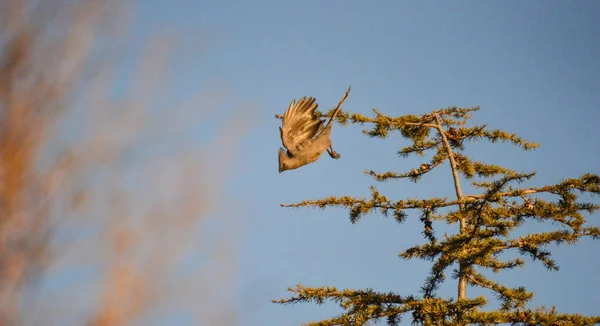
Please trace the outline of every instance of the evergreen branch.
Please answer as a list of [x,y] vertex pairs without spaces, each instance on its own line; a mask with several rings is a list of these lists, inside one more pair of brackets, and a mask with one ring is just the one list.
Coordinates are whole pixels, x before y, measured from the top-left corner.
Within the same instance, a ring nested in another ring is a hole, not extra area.
[[497,294],[501,302],[501,310],[506,311],[517,309],[523,309],[527,303],[529,301],[534,297],[533,293],[526,291],[524,287],[511,288],[501,285],[486,278],[472,269],[469,269],[465,276],[468,283],[490,290]]
[[425,200],[409,199],[392,202],[384,196],[379,195],[375,187],[371,185],[371,191],[372,195],[370,200],[363,198],[358,199],[350,196],[336,197],[330,197],[317,200],[306,200],[299,203],[289,204],[282,204],[279,206],[296,208],[301,207],[325,208],[335,206],[344,208],[350,210],[350,218],[352,223],[356,223],[362,215],[368,214],[377,208],[386,217],[391,211],[399,222],[403,222],[406,216],[403,210],[429,208],[433,208],[451,206],[447,203],[445,198],[433,198]]
[[565,230],[554,231],[527,235],[521,237],[517,240],[511,240],[508,247],[518,249],[520,254],[528,254],[535,260],[540,260],[548,270],[558,270],[558,267],[554,261],[550,259],[551,253],[547,250],[539,248],[551,244],[559,245],[565,243],[572,245],[576,243],[581,237],[591,237],[597,240],[600,236],[600,228],[596,227],[586,227],[576,232]]
[[419,302],[413,296],[403,297],[393,293],[377,293],[370,289],[364,290],[353,290],[347,289],[339,291],[334,287],[325,287],[317,288],[305,287],[299,284],[294,288],[288,288],[288,291],[296,294],[289,299],[272,300],[272,302],[282,304],[293,304],[303,302],[314,302],[320,305],[327,301],[335,302],[347,312],[337,317],[322,321],[309,323],[304,325],[363,325],[370,320],[376,320],[382,318],[387,318],[389,322],[394,322],[390,325],[396,325],[400,320],[400,316],[405,313],[414,309],[414,304]]
[[501,174],[507,175],[516,173],[516,171],[498,166],[497,165],[485,164],[481,162],[474,162],[473,165],[474,170],[478,177],[489,177]]
[[497,258],[492,256],[485,260],[476,262],[477,265],[485,268],[490,269],[495,273],[497,273],[501,270],[509,269],[513,269],[517,267],[521,267],[524,265],[524,261],[520,258],[516,258],[508,261],[501,261]]
[[294,304],[302,302],[313,302],[320,305],[327,301],[337,303],[345,312],[336,317],[316,322],[305,323],[306,326],[325,325],[364,325],[370,321],[385,319],[388,325],[398,325],[401,320],[402,315],[412,311],[413,321],[426,324],[447,325],[453,325],[458,311],[475,309],[486,304],[486,300],[482,297],[455,302],[449,299],[431,298],[418,299],[412,296],[403,297],[393,293],[377,293],[370,289],[364,290],[354,290],[346,289],[341,291],[334,287],[325,287],[315,288],[298,285],[287,290],[295,294],[289,299],[272,300],[273,303],[284,304]]
[[532,177],[536,174],[525,174],[513,173],[505,176],[499,180],[489,183],[488,189],[486,193],[482,194],[482,198],[473,204],[470,204],[469,207],[473,207],[475,211],[472,215],[474,218],[474,222],[471,227],[472,229],[470,239],[472,239],[483,223],[484,214],[482,214],[484,209],[489,202],[504,200],[505,196],[497,196],[510,182],[514,181],[521,182]]
[[[468,254],[469,250],[464,246],[466,237],[466,234],[457,234],[451,237],[448,237],[440,243],[432,242],[411,247],[398,255],[404,259],[418,258],[426,260],[433,260],[438,257],[433,264],[429,275],[426,279],[424,284],[421,288],[425,298],[433,297],[439,286],[445,279],[444,270],[455,262],[463,261],[468,263],[469,259]],[[478,250],[478,247],[473,248]]]
[[600,316],[585,316],[578,314],[561,314],[557,312],[555,308],[549,309],[543,307],[533,310],[527,309],[511,311],[479,311],[475,310],[467,314],[463,317],[463,321],[470,324],[489,325],[505,324],[518,325],[559,326],[579,326],[600,325]]
[[431,269],[430,274],[426,279],[424,284],[421,288],[422,294],[423,292],[425,298],[432,298],[435,294],[441,284],[445,279],[445,269],[449,267],[456,259],[456,255],[449,252],[443,252],[440,257],[436,260]]
[[432,218],[434,211],[434,209],[422,209],[422,214],[420,220],[423,224],[424,225],[424,229],[422,233],[424,237],[430,241],[430,243],[434,243],[438,242],[434,234],[433,227]]
[[[470,240],[469,245],[465,250],[463,259],[477,265],[484,267],[491,268],[496,272],[500,269],[512,268],[523,265],[523,261],[518,259],[508,262],[501,262],[496,259],[491,259],[490,255],[496,255],[506,250],[513,249],[518,250],[521,255],[529,255],[535,260],[540,260],[549,270],[558,270],[556,263],[550,259],[550,252],[539,248],[551,244],[559,245],[563,243],[574,244],[582,237],[590,237],[594,239],[600,239],[600,228],[596,227],[587,227],[575,232],[563,230],[534,234],[504,241],[497,239],[494,240],[490,239],[485,244],[480,242],[474,242]],[[444,247],[450,248],[456,247],[458,242],[465,241],[458,235],[449,239],[449,243],[437,245],[437,248],[427,245],[422,246],[417,249],[416,247],[411,248],[413,257],[430,257],[429,255],[441,252]]]
[[[288,288],[288,291],[297,294],[288,299],[272,300],[273,303],[286,304],[294,304],[304,302],[313,301],[320,305],[324,303],[326,299],[342,305],[342,308],[347,309],[351,307],[352,303],[360,302],[362,304],[402,304],[411,302],[416,299],[410,296],[405,298],[399,295],[390,292],[384,295],[375,293],[371,290],[357,290],[345,289],[340,291],[335,287],[306,287],[297,283],[296,288]],[[349,298],[355,301],[344,301]]]
[[464,126],[457,129],[451,127],[451,124],[448,124],[448,137],[452,140],[456,146],[462,149],[462,143],[466,141],[477,141],[484,138],[490,141],[491,143],[495,143],[499,141],[505,142],[509,142],[525,150],[530,150],[539,147],[539,144],[526,141],[516,135],[517,134],[510,133],[496,129],[492,130],[487,130],[487,125],[482,125],[465,128]]
[[[320,305],[327,301],[337,303],[345,312],[336,317],[316,322],[310,322],[302,325],[308,326],[325,325],[364,325],[371,321],[386,319],[389,325],[399,325],[402,315],[412,311],[413,324],[436,325],[474,324],[487,325],[494,325],[506,323],[517,325],[600,325],[600,317],[590,317],[577,314],[558,314],[555,308],[547,309],[543,307],[533,310],[525,309],[523,303],[531,299],[533,295],[522,288],[511,289],[493,283],[478,274],[468,274],[467,278],[471,284],[492,290],[496,293],[500,292],[507,302],[506,309],[495,311],[482,311],[478,310],[487,303],[484,297],[455,301],[447,299],[433,298],[427,298],[419,299],[412,296],[405,297],[392,293],[376,293],[370,289],[364,290],[338,290],[334,287],[325,287],[315,288],[298,285],[287,290],[295,294],[289,299],[272,300],[273,303],[286,305],[304,302],[313,302]],[[459,312],[463,313],[458,320]]]
[[444,116],[450,116],[460,120],[466,120],[471,118],[471,112],[479,111],[481,107],[477,106],[474,106],[476,107],[467,108],[449,107],[444,109],[438,110],[433,111],[431,114],[436,114]]
[[525,150],[530,150],[539,147],[539,143],[528,142],[519,137],[515,134],[506,132],[498,129],[488,131],[483,129],[479,135],[489,140],[490,142],[495,143],[499,141],[510,142],[514,145],[518,146]]
[[425,163],[420,165],[419,169],[413,169],[409,172],[404,173],[388,172],[380,174],[372,170],[366,170],[364,173],[372,177],[376,180],[382,182],[389,181],[387,180],[392,179],[411,178],[411,181],[416,182],[418,178],[427,173],[431,171],[442,164],[444,161],[438,161],[434,159],[429,164]]
[[430,150],[440,145],[441,139],[435,139],[427,141],[415,141],[411,146],[405,147],[398,151],[398,155],[402,157],[407,157],[411,154],[415,153],[421,156],[424,155],[424,152]]
[[495,176],[500,175],[512,175],[517,173],[516,171],[495,165],[487,164],[480,162],[473,162],[465,155],[459,153],[455,153],[455,158],[457,162],[457,167],[462,174],[466,179],[471,179],[476,176],[486,178]]

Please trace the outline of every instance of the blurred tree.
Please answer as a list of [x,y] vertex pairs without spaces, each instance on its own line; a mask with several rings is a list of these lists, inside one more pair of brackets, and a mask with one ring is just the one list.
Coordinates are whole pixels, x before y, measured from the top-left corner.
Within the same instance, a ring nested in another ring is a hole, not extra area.
[[[190,99],[182,100],[168,92],[174,89],[168,75],[177,37],[151,37],[148,45],[136,59],[137,68],[130,77],[122,72],[128,67],[126,45],[131,42],[121,25],[130,22],[130,0],[0,0],[0,325],[120,325],[161,323],[173,313],[192,319],[194,324],[235,324],[237,317],[234,297],[236,288],[236,223],[227,221],[237,212],[220,212],[220,205],[239,143],[252,124],[253,108],[226,101],[237,97],[209,89],[198,90]],[[223,112],[233,115],[218,126],[216,138],[199,145],[198,124],[216,125],[210,114]],[[218,223],[213,223],[209,238],[204,235],[204,225],[218,214]],[[201,84],[210,86],[210,79]]]
[[[58,206],[52,204],[49,198],[58,197],[57,186],[70,173],[75,178],[77,168],[73,159],[64,148],[55,148],[45,165],[40,163],[50,135],[55,131],[57,122],[69,109],[68,104],[76,93],[76,89],[90,67],[91,31],[104,32],[106,28],[100,28],[108,12],[107,1],[77,1],[66,7],[57,5],[62,1],[54,0],[39,2],[24,0],[1,0],[0,5],[0,246],[0,325],[20,324],[22,291],[28,280],[41,272],[47,261],[48,244],[53,212]],[[70,189],[61,195],[69,197],[70,207],[75,207],[82,198],[81,192]]]
[[[468,143],[484,139],[494,143],[499,141],[510,143],[526,151],[536,148],[538,144],[525,141],[516,135],[500,130],[490,130],[484,125],[467,127],[466,123],[479,108],[462,108],[451,107],[422,115],[386,116],[374,109],[374,118],[356,114],[339,114],[337,121],[342,124],[371,124],[371,129],[362,131],[370,137],[386,138],[396,131],[412,144],[398,151],[401,157],[430,155],[430,160],[404,173],[365,171],[380,183],[392,179],[408,179],[416,183],[425,175],[449,161],[456,198],[436,198],[393,200],[380,193],[374,185],[370,188],[371,195],[369,199],[347,196],[308,200],[282,207],[342,207],[349,210],[351,223],[356,223],[365,213],[378,212],[385,216],[392,214],[399,224],[407,219],[409,211],[415,211],[423,225],[421,232],[426,242],[406,249],[399,256],[404,259],[417,258],[432,262],[430,274],[425,280],[420,295],[404,295],[393,293],[378,293],[371,290],[339,290],[334,287],[309,287],[300,285],[288,289],[294,295],[273,302],[283,304],[336,302],[344,311],[340,316],[306,325],[364,325],[371,321],[385,320],[388,325],[398,325],[405,314],[411,313],[413,324],[431,325],[500,324],[507,323],[515,325],[581,325],[600,324],[600,317],[590,317],[577,314],[562,314],[544,307],[532,309],[526,306],[534,295],[523,287],[511,288],[482,275],[482,271],[489,270],[495,272],[522,267],[525,260],[518,258],[503,261],[498,256],[511,251],[540,261],[548,270],[555,271],[559,268],[552,258],[548,244],[575,244],[582,237],[600,238],[600,228],[587,225],[584,213],[591,214],[599,209],[600,205],[578,200],[581,194],[600,195],[600,176],[588,174],[539,187],[522,187],[518,185],[534,177],[535,173],[522,173],[501,166],[474,161],[464,151]],[[452,276],[458,283],[457,298],[441,298],[437,293],[440,284],[446,280],[446,270],[455,265]],[[555,226],[555,230],[515,237],[514,233],[527,222],[544,222],[549,220]],[[483,310],[489,301],[483,296],[472,298],[467,297],[467,285],[490,290],[500,302],[497,310]],[[441,238],[435,233],[436,223],[458,224],[458,233]],[[461,185],[461,176],[481,192],[474,194],[464,194]]]

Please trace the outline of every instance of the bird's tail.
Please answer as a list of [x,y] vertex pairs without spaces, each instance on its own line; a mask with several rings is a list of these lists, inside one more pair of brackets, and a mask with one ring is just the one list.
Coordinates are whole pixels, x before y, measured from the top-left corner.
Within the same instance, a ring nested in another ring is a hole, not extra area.
[[332,122],[335,118],[341,109],[343,103],[347,97],[351,89],[351,87],[350,85],[341,99],[335,110],[330,119],[324,127],[323,130],[324,130],[329,127]]

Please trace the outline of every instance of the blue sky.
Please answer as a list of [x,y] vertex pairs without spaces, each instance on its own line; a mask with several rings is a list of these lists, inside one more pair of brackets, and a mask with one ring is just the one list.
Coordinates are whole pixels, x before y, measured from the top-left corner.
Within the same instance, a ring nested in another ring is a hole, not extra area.
[[[244,167],[228,192],[248,206],[243,216],[239,271],[239,325],[294,325],[337,315],[337,307],[308,305],[278,306],[269,301],[287,295],[286,288],[297,283],[313,286],[329,285],[341,288],[370,288],[407,294],[416,293],[428,273],[428,265],[419,261],[403,261],[396,257],[400,251],[422,241],[414,215],[404,225],[378,215],[367,216],[354,226],[350,224],[346,210],[282,209],[279,204],[334,195],[368,196],[368,186],[376,183],[363,174],[364,169],[406,171],[419,162],[414,159],[399,159],[395,153],[407,143],[397,136],[383,141],[363,137],[360,126],[333,127],[333,145],[343,158],[335,161],[324,155],[317,163],[278,175],[276,152],[280,142],[274,113],[282,113],[292,99],[314,95],[323,109],[333,107],[350,84],[353,89],[343,109],[368,114],[375,107],[389,115],[418,114],[448,106],[482,106],[472,121],[517,133],[525,139],[541,143],[539,150],[522,152],[505,145],[476,145],[467,152],[477,158],[519,170],[539,172],[532,184],[551,183],[587,172],[600,173],[597,123],[600,118],[600,3],[593,1],[425,1],[235,1],[147,0],[138,2],[134,30],[140,38],[164,29],[175,30],[192,46],[208,42],[203,56],[183,60],[177,67],[177,84],[182,96],[201,85],[216,81],[231,91],[236,101],[257,107],[258,125],[244,142],[238,157]],[[558,273],[546,272],[540,264],[530,263],[525,269],[500,274],[496,279],[515,285],[527,285],[535,294],[534,305],[556,305],[561,312],[600,313],[596,305],[600,291],[598,244],[583,240],[577,247],[560,247],[555,254],[561,269]],[[405,180],[379,186],[383,193],[394,199],[452,195],[451,179],[446,165],[441,172],[415,185]],[[453,279],[441,289],[444,296],[454,296],[456,286]],[[590,218],[597,226],[599,215]]]

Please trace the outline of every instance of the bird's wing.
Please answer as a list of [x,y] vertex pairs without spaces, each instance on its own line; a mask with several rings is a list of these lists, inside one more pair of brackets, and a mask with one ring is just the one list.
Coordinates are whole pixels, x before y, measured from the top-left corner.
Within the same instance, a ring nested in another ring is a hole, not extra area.
[[284,114],[282,121],[282,125],[280,128],[280,134],[283,144],[289,152],[293,155],[300,150],[316,135],[324,121],[316,117],[315,112],[318,106],[313,97],[302,97],[297,103],[293,100]]

